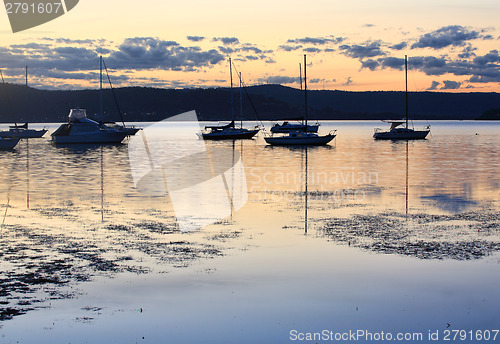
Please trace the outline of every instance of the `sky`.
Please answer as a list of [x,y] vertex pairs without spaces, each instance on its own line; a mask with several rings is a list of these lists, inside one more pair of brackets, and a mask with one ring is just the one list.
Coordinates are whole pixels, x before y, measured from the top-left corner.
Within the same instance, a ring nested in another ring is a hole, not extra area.
[[[29,85],[43,89],[70,89],[97,88],[99,84],[99,55],[103,57],[114,86],[148,86],[166,88],[229,87],[229,57],[246,85],[278,84],[299,88],[299,64],[307,54],[308,88],[317,90],[378,91],[404,90],[404,56],[409,55],[408,87],[410,91],[463,92],[500,92],[500,23],[500,2],[496,0],[455,0],[383,1],[353,0],[347,1],[325,0],[257,0],[242,2],[223,0],[200,1],[130,0],[82,0],[64,15],[45,24],[13,34],[5,10],[0,16],[0,66],[6,82],[24,83],[25,66],[29,66]],[[234,82],[238,83],[235,71]]]

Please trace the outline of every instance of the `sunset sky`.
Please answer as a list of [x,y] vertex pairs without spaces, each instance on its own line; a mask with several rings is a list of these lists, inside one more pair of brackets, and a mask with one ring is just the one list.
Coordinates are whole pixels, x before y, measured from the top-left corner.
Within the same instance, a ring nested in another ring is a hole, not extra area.
[[0,18],[0,66],[7,82],[24,83],[24,66],[29,65],[30,86],[47,89],[77,89],[98,87],[99,55],[103,55],[115,86],[194,87],[229,86],[228,57],[232,58],[247,85],[274,83],[298,87],[299,65],[305,53],[308,57],[308,84],[311,89],[336,89],[354,91],[404,90],[404,56],[409,55],[409,87],[411,91],[500,92],[500,23],[500,2],[496,0],[459,0],[379,1],[357,0],[343,1],[325,0],[295,1],[274,0],[234,1],[223,0],[201,1],[129,0],[115,1],[81,0],[77,6],[65,15],[40,26],[13,34],[5,10]]

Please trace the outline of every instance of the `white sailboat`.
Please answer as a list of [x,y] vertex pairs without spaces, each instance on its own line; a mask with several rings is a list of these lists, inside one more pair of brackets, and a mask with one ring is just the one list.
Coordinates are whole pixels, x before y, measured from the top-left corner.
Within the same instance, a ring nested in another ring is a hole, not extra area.
[[[14,126],[9,126],[9,130],[4,130],[0,131],[0,138],[9,138],[13,139],[28,138],[39,138],[43,136],[47,132],[46,128],[38,130],[34,129],[29,129],[27,122],[22,125],[18,125],[14,114],[12,114],[14,119]],[[27,66],[26,68],[26,88],[28,87]],[[5,142],[2,144],[9,146],[13,141],[10,143]],[[5,84],[3,77],[3,72],[1,76],[4,86]],[[10,106],[10,98],[8,101]]]
[[[314,124],[308,124],[307,127],[304,123],[304,118],[302,110],[301,112],[301,116],[296,118],[287,118],[281,123],[276,123],[270,128],[271,133],[288,133],[294,131],[318,132],[319,127],[320,125],[318,121]],[[300,87],[300,91],[302,91],[302,70],[300,62],[299,65],[299,71]],[[299,107],[300,109],[302,104],[300,104]]]
[[56,131],[51,134],[52,141],[57,144],[94,144],[119,143],[130,134],[125,131],[106,126],[102,122],[102,55],[100,58],[100,115],[101,123],[92,120],[87,118],[85,109],[71,109],[68,118],[68,122],[60,126]]
[[[385,131],[379,128],[376,128],[373,136],[375,139],[398,140],[406,140],[421,139],[425,139],[430,131],[430,127],[428,126],[422,130],[417,130],[409,127],[408,117],[408,94],[407,71],[407,57],[405,54],[405,104],[405,120],[391,120],[383,121],[391,124],[390,130]],[[404,127],[402,126],[404,123]]]
[[[240,115],[240,126],[238,127],[235,126],[234,113],[233,84],[232,73],[232,65],[231,58],[229,58],[230,71],[231,101],[232,121],[225,125],[206,126],[204,130],[198,133],[197,132],[198,137],[208,140],[247,139],[251,139],[258,133],[259,129],[249,129],[243,128],[243,119],[242,108]],[[242,107],[241,88],[242,90],[241,73],[240,75],[240,107]]]
[[333,131],[326,135],[321,136],[316,133],[307,131],[308,123],[307,95],[307,85],[306,62],[306,55],[304,55],[304,85],[305,119],[304,124],[305,126],[303,130],[290,131],[287,135],[279,136],[270,136],[264,138],[267,143],[271,145],[279,145],[283,146],[294,145],[311,145],[316,146],[321,145],[325,145],[335,138],[336,134],[336,131]]

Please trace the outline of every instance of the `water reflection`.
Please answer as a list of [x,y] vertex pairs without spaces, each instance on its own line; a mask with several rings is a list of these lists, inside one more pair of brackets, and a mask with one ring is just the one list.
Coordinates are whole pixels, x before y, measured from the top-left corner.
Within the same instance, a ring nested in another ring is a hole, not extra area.
[[[158,275],[195,266],[208,260],[206,271],[216,271],[222,260],[212,259],[227,255],[233,268],[243,274],[249,269],[257,270],[266,276],[275,274],[268,262],[295,255],[308,245],[308,252],[318,256],[346,251],[364,267],[365,258],[359,249],[378,254],[437,260],[477,260],[499,250],[499,200],[498,196],[500,151],[491,148],[500,144],[499,134],[479,139],[464,149],[439,136],[439,126],[432,139],[422,142],[378,142],[371,139],[371,125],[366,133],[356,124],[343,124],[348,135],[339,135],[335,147],[275,147],[266,145],[262,138],[248,141],[211,142],[206,144],[210,152],[225,151],[224,160],[234,166],[240,156],[245,169],[233,170],[225,176],[229,194],[248,194],[248,202],[239,209],[232,203],[227,217],[199,231],[184,233],[179,231],[170,196],[165,194],[154,195],[140,192],[133,184],[126,145],[53,147],[46,140],[30,141],[11,152],[0,152],[0,194],[2,198],[1,266],[4,276],[0,279],[1,295],[7,303],[0,305],[2,320],[47,305],[46,299],[75,297],[80,283],[100,277],[110,278],[120,275]],[[306,275],[313,280],[324,273],[289,261],[284,268],[297,276]],[[179,135],[194,135],[179,124]],[[231,292],[224,282],[220,290]],[[246,188],[237,180],[246,180]]]

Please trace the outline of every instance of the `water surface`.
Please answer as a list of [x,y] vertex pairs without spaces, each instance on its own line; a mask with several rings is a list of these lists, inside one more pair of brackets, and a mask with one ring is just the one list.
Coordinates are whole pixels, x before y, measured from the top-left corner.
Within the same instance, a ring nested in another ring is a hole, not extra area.
[[[267,146],[261,134],[253,140],[206,143],[208,151],[229,150],[240,156],[245,168],[227,178],[245,178],[248,200],[243,207],[220,220],[197,231],[182,232],[177,225],[173,204],[168,195],[144,193],[134,187],[126,144],[111,146],[53,146],[46,138],[21,141],[13,151],[0,152],[0,192],[2,211],[0,266],[2,270],[0,343],[137,343],[292,343],[290,331],[309,332],[358,330],[423,333],[453,329],[477,330],[500,329],[500,234],[500,124],[497,122],[432,122],[432,135],[425,140],[410,142],[374,141],[372,135],[377,122],[331,122],[322,123],[321,131],[338,130],[338,137],[326,147],[294,148]],[[183,122],[174,124],[181,141],[194,135]],[[150,139],[168,141],[160,127]]]

